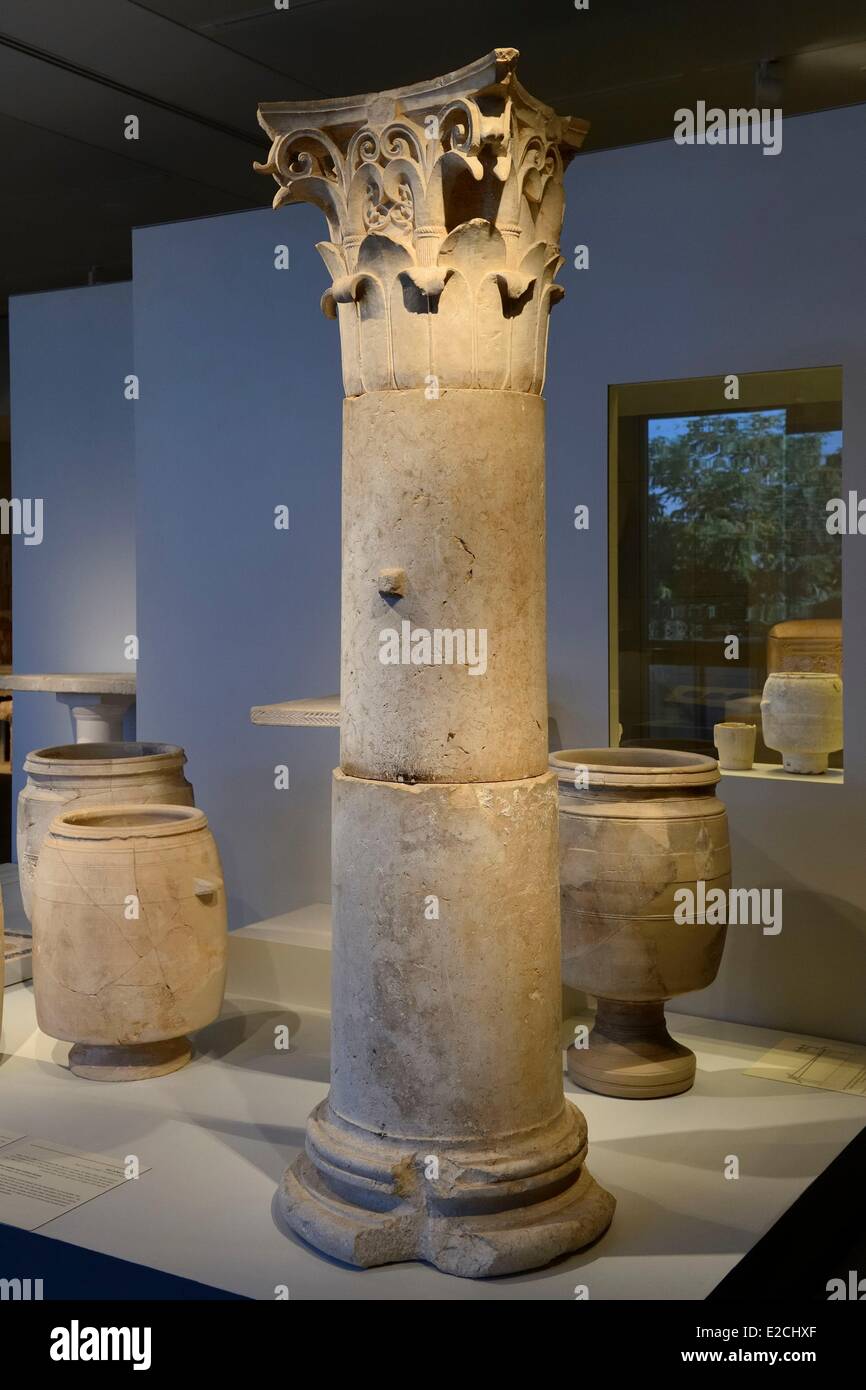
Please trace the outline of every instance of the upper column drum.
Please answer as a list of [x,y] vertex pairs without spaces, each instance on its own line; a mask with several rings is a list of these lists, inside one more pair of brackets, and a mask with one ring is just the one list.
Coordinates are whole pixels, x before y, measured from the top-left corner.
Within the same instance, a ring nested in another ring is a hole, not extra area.
[[470,782],[512,780],[540,775],[547,769],[546,702],[544,403],[540,396],[503,392],[455,390],[429,402],[421,391],[370,393],[344,402],[341,767],[346,774],[378,780]]

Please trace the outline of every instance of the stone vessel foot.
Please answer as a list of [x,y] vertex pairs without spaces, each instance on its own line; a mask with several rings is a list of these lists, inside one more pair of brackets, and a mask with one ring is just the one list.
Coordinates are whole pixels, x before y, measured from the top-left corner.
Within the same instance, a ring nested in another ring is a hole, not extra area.
[[421,1259],[452,1275],[475,1278],[507,1274],[539,1267],[560,1256],[584,1248],[602,1235],[611,1222],[616,1200],[597,1183],[585,1166],[585,1127],[579,1114],[567,1103],[554,1133],[515,1137],[511,1152],[494,1154],[473,1150],[468,1144],[415,1140],[401,1144],[338,1122],[324,1104],[309,1122],[307,1149],[285,1173],[278,1194],[278,1209],[289,1227],[318,1250],[358,1268]]
[[189,1038],[184,1037],[130,1045],[92,1045],[75,1043],[69,1052],[69,1068],[75,1075],[89,1080],[115,1082],[153,1078],[168,1074],[185,1066],[192,1058],[192,1048]]
[[696,1060],[693,1052],[670,1036],[665,1022],[663,1001],[631,1002],[599,999],[595,1025],[591,1028],[587,1048],[569,1047],[567,1055],[567,1073],[578,1086],[591,1091],[620,1098],[643,1099],[660,1098],[679,1094],[691,1088],[695,1078]]
[[827,772],[829,765],[829,755],[820,751],[796,750],[798,751],[783,754],[783,768],[786,773],[819,775]]

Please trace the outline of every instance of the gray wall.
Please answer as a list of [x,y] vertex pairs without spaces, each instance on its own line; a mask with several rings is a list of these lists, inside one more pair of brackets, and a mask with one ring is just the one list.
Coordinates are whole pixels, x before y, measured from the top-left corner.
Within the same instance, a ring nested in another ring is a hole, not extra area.
[[[312,209],[266,210],[140,230],[134,236],[135,361],[142,387],[136,415],[140,665],[137,708],[139,737],[179,742],[186,748],[197,801],[207,812],[222,852],[233,927],[329,896],[330,771],[338,761],[337,731],[253,727],[248,720],[251,705],[335,692],[339,687],[340,443],[340,368],[336,329],[318,310],[327,275],[313,244],[324,236],[321,217]],[[274,529],[274,507],[290,506],[290,531]],[[290,246],[290,269],[274,269],[275,245]],[[290,788],[275,789],[274,767],[288,765]]]
[[[10,305],[12,466],[13,496],[44,499],[44,538],[41,545],[25,545],[22,537],[13,538],[13,668],[22,673],[126,670],[123,639],[135,631],[135,552],[133,404],[124,398],[124,377],[132,370],[131,285],[125,283],[12,298]],[[50,693],[14,695],[13,744],[13,799],[22,785],[21,762],[29,749],[73,741],[70,711]]]
[[[843,421],[846,486],[866,495],[866,291],[862,245],[866,214],[866,184],[860,175],[866,108],[857,107],[786,121],[782,154],[769,158],[753,147],[682,147],[666,142],[579,158],[570,171],[564,247],[590,246],[590,270],[562,269],[568,297],[553,315],[548,385],[550,698],[562,745],[608,744],[607,479],[608,386],[616,383],[842,364],[844,377]],[[845,782],[843,787],[724,778],[721,792],[730,812],[736,884],[783,888],[784,927],[776,939],[747,926],[730,929],[721,973],[714,987],[679,1001],[683,1010],[866,1042],[866,731],[862,694],[866,680],[866,536],[843,540],[845,675]],[[573,507],[590,504],[590,531],[573,531]]]

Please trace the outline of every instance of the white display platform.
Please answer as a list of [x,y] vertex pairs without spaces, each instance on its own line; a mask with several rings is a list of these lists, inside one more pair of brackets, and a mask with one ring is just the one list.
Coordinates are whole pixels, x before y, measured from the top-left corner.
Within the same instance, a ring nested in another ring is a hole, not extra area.
[[[670,1028],[699,1054],[697,1082],[691,1093],[665,1100],[633,1102],[581,1093],[565,1082],[590,1122],[590,1169],[619,1200],[613,1226],[596,1247],[540,1271],[481,1282],[457,1279],[416,1263],[359,1272],[334,1263],[279,1230],[272,1215],[272,1198],[283,1169],[302,1144],[305,1116],[328,1090],[328,1015],[308,1002],[321,999],[328,963],[328,908],[317,905],[233,934],[230,947],[230,994],[220,1021],[197,1036],[200,1052],[190,1066],[166,1078],[115,1085],[80,1080],[64,1067],[68,1047],[38,1033],[29,983],[7,988],[0,1086],[3,1129],[117,1157],[135,1153],[150,1172],[41,1227],[42,1234],[260,1299],[273,1299],[276,1286],[286,1285],[291,1299],[382,1300],[574,1299],[575,1286],[586,1284],[593,1299],[702,1299],[866,1123],[866,1098],[812,1090],[742,1075],[781,1035],[771,1031],[669,1014]],[[293,1051],[274,1051],[274,1028],[289,1024]],[[238,997],[234,992],[239,985],[280,995],[280,1002]],[[739,1157],[740,1179],[724,1178],[729,1154]]]
[[316,697],[253,707],[250,712],[251,722],[258,725],[293,726],[304,727],[338,727],[341,719],[340,702],[339,694],[322,697]]
[[119,673],[92,673],[6,674],[2,676],[2,688],[15,692],[46,692],[59,694],[82,695],[95,694],[136,695],[136,674],[132,672]]
[[134,701],[137,681],[136,672],[119,673],[73,673],[7,674],[2,676],[2,689],[13,692],[49,692],[55,694],[59,702],[70,707],[76,743],[95,743],[116,742],[123,738],[123,718]]
[[844,784],[844,770],[840,768],[829,768],[822,774],[787,773],[780,764],[762,763],[755,762],[751,768],[742,770],[730,769],[720,769],[723,783],[726,778],[760,779],[779,782],[786,784],[793,782],[809,784],[816,786],[840,786]]

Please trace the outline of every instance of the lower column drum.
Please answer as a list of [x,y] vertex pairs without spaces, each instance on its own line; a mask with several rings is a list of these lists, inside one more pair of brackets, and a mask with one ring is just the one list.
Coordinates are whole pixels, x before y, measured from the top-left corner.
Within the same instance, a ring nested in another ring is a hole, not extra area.
[[593,1241],[609,1224],[615,1203],[585,1168],[587,1139],[585,1119],[562,1095],[556,782],[551,773],[518,782],[396,784],[356,778],[334,773],[333,820],[334,929],[331,1092],[308,1121],[305,1151],[283,1178],[280,1208],[291,1227],[322,1251],[359,1266],[421,1257],[454,1274],[475,1277],[531,1268]]
[[397,1137],[431,1134],[445,1139],[506,1132],[542,1123],[561,1110],[559,912],[557,897],[557,816],[555,779],[549,774],[525,781],[489,784],[385,784],[335,773],[333,795],[333,1060],[331,1104],[343,1117]]

